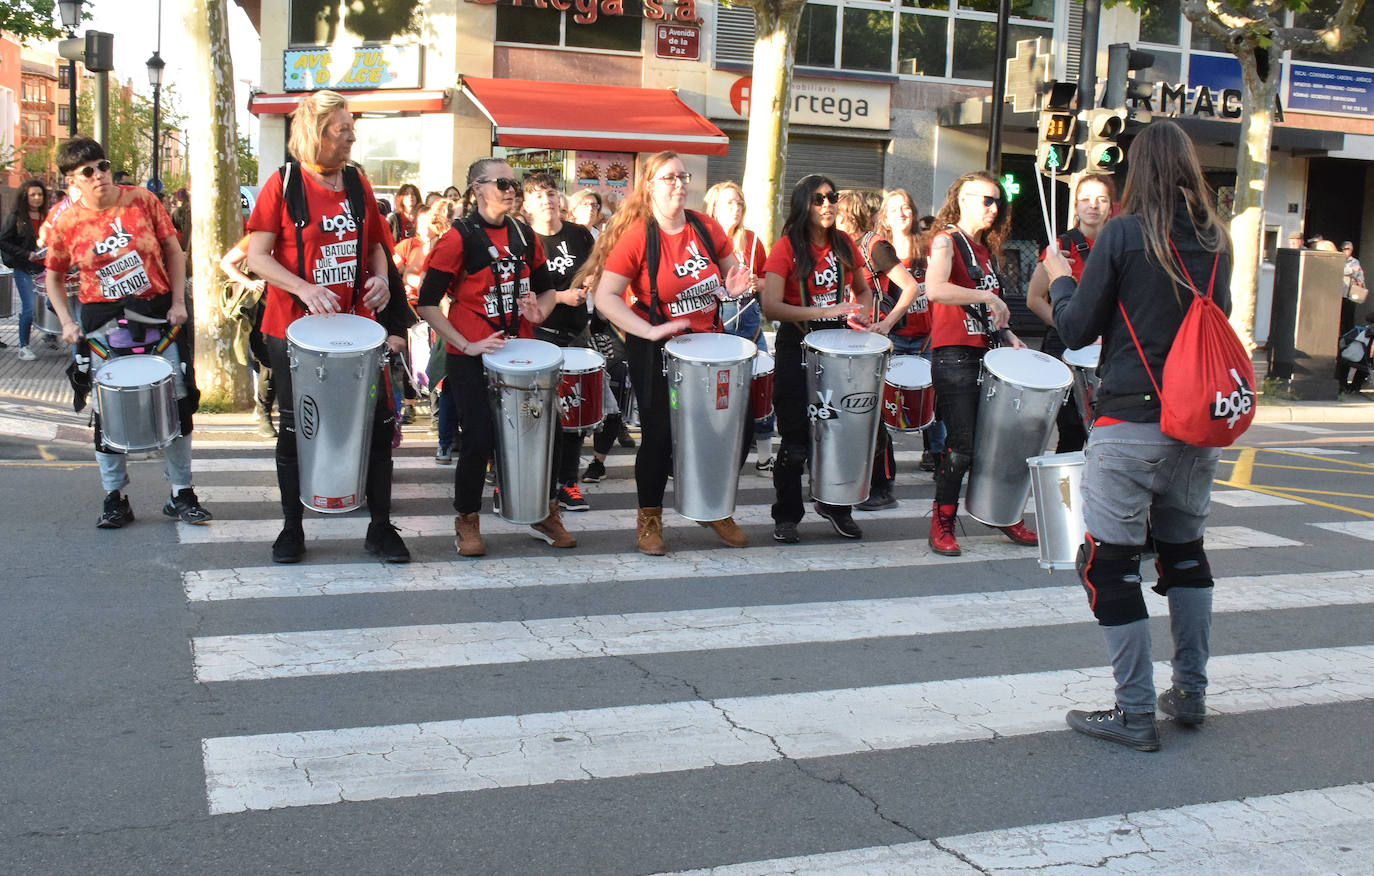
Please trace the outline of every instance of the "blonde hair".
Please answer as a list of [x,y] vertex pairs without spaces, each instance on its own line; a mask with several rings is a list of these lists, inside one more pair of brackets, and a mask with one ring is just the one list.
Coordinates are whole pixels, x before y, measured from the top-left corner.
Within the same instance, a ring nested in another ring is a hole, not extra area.
[[331,90],[320,90],[304,97],[291,117],[292,121],[288,142],[288,151],[301,163],[312,163],[316,161],[324,129],[331,114],[341,108],[347,109],[347,102],[343,95]]
[[705,212],[713,218],[717,218],[716,211],[720,202],[724,200],[726,193],[732,190],[737,193],[740,203],[741,214],[739,224],[732,228],[724,228],[725,232],[737,248],[743,249],[745,228],[743,219],[747,211],[747,205],[742,189],[739,184],[733,181],[724,181],[712,185],[707,191],[704,196],[703,204]]
[[652,155],[642,163],[633,189],[606,224],[597,240],[591,255],[578,272],[571,285],[576,287],[589,277],[598,284],[610,253],[623,234],[636,222],[645,222],[653,217],[651,182],[659,169],[669,162],[679,158],[677,152],[665,151]]

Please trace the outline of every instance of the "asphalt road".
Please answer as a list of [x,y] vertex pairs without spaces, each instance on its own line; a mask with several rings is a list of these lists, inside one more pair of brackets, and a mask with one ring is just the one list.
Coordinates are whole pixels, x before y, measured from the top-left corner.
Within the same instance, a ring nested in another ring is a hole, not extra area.
[[[1374,807],[1340,802],[1371,788],[1374,648],[1374,426],[1255,426],[1220,468],[1208,539],[1218,583],[1210,718],[1199,731],[1162,722],[1163,751],[1142,755],[1064,730],[1065,704],[1110,705],[1105,649],[1070,573],[1045,574],[1031,552],[968,522],[959,562],[937,561],[924,546],[932,483],[904,461],[898,510],[860,517],[866,540],[846,543],[809,514],[798,547],[774,546],[765,517],[772,483],[745,473],[739,501],[752,548],[732,552],[699,526],[669,524],[670,557],[658,562],[634,554],[629,456],[619,450],[610,480],[584,488],[594,510],[564,517],[582,544],[560,553],[484,514],[490,556],[459,564],[451,540],[451,468],[434,467],[419,440],[401,446],[396,512],[417,562],[388,569],[362,552],[361,520],[313,521],[307,563],[285,570],[268,562],[277,517],[267,445],[197,451],[197,488],[218,519],[208,527],[182,527],[159,514],[166,490],[157,461],[133,462],[135,523],[120,531],[96,530],[100,485],[88,448],[0,438],[1,517],[6,540],[0,651],[4,664],[0,858],[10,873],[651,873],[747,863],[738,872],[840,872],[841,858],[774,859],[854,852],[853,872],[973,872],[1071,862],[1108,871],[1199,872],[1198,857],[1230,872],[1374,872]],[[1249,840],[1196,842],[1161,827],[1173,813],[1216,833],[1231,825]],[[1291,821],[1265,821],[1287,807],[1322,816],[1285,840]],[[1168,660],[1167,618],[1154,620],[1156,660]],[[1077,837],[1053,862],[1045,836]]]

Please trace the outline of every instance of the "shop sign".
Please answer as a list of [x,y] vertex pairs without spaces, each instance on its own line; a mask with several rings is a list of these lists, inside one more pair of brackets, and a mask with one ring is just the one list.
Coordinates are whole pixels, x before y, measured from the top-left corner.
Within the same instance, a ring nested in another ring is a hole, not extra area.
[[700,29],[696,27],[660,24],[655,26],[656,36],[656,57],[663,58],[696,61],[700,56]]
[[1374,117],[1374,72],[1368,69],[1331,67],[1295,63],[1290,66],[1288,109],[1297,111],[1363,117]]
[[319,48],[286,50],[283,54],[284,68],[284,90],[289,92],[331,89],[340,91],[385,88],[418,88],[421,84],[420,72],[422,47],[415,45],[380,45],[351,48]]
[[[571,21],[583,25],[595,23],[599,16],[620,16],[625,14],[624,0],[466,0],[483,5],[504,5],[572,12]],[[643,18],[655,21],[674,21],[699,25],[703,22],[697,14],[696,0],[643,0]]]
[[[887,130],[890,126],[890,86],[880,83],[803,78],[794,78],[791,87],[790,124]],[[720,71],[712,71],[708,96],[708,116],[717,119],[747,119],[750,111],[751,77]]]
[[[1154,96],[1144,108],[1163,115],[1174,117],[1185,115],[1232,120],[1240,119],[1243,107],[1243,92],[1239,62],[1236,58],[1193,54],[1189,62],[1189,77],[1187,83],[1156,83]],[[1283,121],[1283,105],[1276,94],[1275,121]]]

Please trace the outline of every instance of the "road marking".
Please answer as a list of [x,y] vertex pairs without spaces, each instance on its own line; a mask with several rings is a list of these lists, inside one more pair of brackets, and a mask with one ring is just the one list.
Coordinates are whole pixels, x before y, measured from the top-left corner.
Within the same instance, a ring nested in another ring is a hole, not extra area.
[[658,876],[823,876],[865,876],[876,873],[946,873],[950,874],[1055,872],[1134,873],[1247,873],[1350,873],[1367,870],[1374,853],[1374,784],[1347,785],[981,832],[939,839],[737,864]]
[[1314,527],[1367,540],[1374,541],[1374,519],[1365,521],[1355,521],[1320,523],[1309,523]]
[[[961,537],[962,556],[944,557],[932,553],[924,539],[853,543],[824,533],[819,543],[784,546],[772,544],[742,549],[678,550],[665,557],[647,557],[627,549],[626,553],[493,557],[388,565],[375,562],[292,566],[254,566],[187,571],[182,573],[183,588],[191,602],[428,591],[457,591],[593,584],[611,581],[670,581],[766,574],[770,575],[922,567],[1012,560],[1034,562],[1038,552],[1012,544],[1000,535]],[[1210,527],[1205,535],[1208,550],[1302,546],[1300,542],[1243,527]],[[703,538],[714,538],[703,529]]]
[[1263,427],[1278,429],[1296,431],[1312,434],[1333,434],[1339,431],[1331,428],[1299,424],[1279,423],[1264,423]]
[[1250,483],[1256,454],[1256,450],[1252,448],[1243,448],[1234,462],[1231,480],[1236,485],[1245,485]]
[[50,441],[56,438],[58,428],[57,424],[34,419],[0,416],[0,433],[8,436],[43,441]]
[[[1358,455],[1357,451],[1342,449],[1301,446],[1283,446],[1282,451],[1322,456]],[[1275,452],[1280,448],[1264,448],[1266,451]]]
[[1214,484],[1224,486],[1240,486],[1259,493],[1292,500],[1305,504],[1353,514],[1367,518],[1374,519],[1374,512],[1371,512],[1327,502],[1295,494],[1291,491],[1277,488],[1259,486],[1252,484],[1237,484],[1224,480],[1216,480]]
[[[197,682],[239,681],[635,655],[808,644],[1085,623],[1093,620],[1078,585],[980,593],[774,605],[751,605],[687,610],[494,622],[435,624],[196,637],[191,640]],[[1216,583],[1214,611],[1219,613],[1374,603],[1374,569],[1329,574],[1309,573],[1224,579]],[[1162,598],[1148,592],[1156,614],[1168,614]]]
[[[209,813],[214,814],[513,787],[690,770],[796,758],[814,758],[1064,730],[1065,709],[1098,707],[1111,700],[1112,682],[1109,666],[790,694],[691,701],[367,727],[210,738],[202,741]],[[1374,699],[1374,645],[1222,656],[1210,660],[1209,713],[1217,716],[1317,704]],[[1159,663],[1154,672],[1167,679],[1168,663]]]
[[1238,489],[1234,490],[1213,490],[1211,497],[1212,501],[1232,507],[1250,508],[1255,507],[1298,505],[1304,504],[1298,501],[1256,492],[1248,489]]

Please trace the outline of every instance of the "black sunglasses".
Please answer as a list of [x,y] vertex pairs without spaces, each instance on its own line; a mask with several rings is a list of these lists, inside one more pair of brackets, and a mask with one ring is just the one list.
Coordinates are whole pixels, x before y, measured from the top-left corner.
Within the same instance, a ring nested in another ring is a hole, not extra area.
[[833,205],[837,203],[839,199],[839,194],[832,190],[828,192],[817,192],[812,195],[812,204],[815,206],[820,206],[827,201]]
[[505,192],[519,189],[520,185],[518,181],[513,178],[480,178],[475,182],[480,183],[494,183],[497,187],[499,191]]
[[979,196],[973,196],[976,197],[981,197],[984,208],[996,205],[1000,206],[1002,202],[999,196],[987,196],[989,195]]
[[93,177],[96,172],[108,172],[111,167],[111,163],[107,160],[102,159],[93,166],[87,165],[80,168],[77,172],[81,175],[87,178]]

